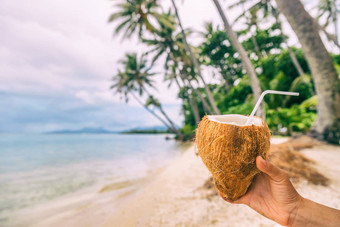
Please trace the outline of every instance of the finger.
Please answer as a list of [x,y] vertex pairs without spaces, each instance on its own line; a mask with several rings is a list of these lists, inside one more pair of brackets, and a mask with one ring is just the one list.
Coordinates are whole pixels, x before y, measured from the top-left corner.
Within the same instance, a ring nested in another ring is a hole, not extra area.
[[256,159],[256,164],[258,169],[268,175],[272,180],[277,181],[282,181],[286,179],[286,175],[285,172],[280,169],[269,162],[268,162],[265,160],[260,156],[259,155]]

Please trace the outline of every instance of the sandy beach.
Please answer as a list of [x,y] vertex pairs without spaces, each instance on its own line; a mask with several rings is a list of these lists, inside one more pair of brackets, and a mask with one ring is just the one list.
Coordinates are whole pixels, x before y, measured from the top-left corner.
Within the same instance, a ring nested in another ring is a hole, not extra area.
[[[204,185],[210,174],[198,155],[197,157],[193,145],[178,158],[164,168],[152,174],[149,178],[138,183],[138,188],[125,190],[116,193],[117,185],[108,185],[100,190],[95,191],[91,194],[84,194],[84,198],[79,197],[65,198],[67,202],[44,209],[36,216],[30,216],[32,226],[101,226],[105,227],[120,226],[246,226],[280,226],[274,222],[263,217],[245,205],[233,205],[227,203],[217,196],[214,188],[207,189]],[[294,183],[296,188],[302,196],[331,207],[340,209],[340,147],[329,145],[321,144],[312,148],[301,150],[303,154],[316,161],[315,168],[330,180],[329,186],[314,185],[304,180]],[[278,143],[284,141],[275,139],[272,143]]]
[[[214,194],[214,189],[207,190],[202,187],[210,175],[199,157],[195,155],[193,146],[177,160],[156,177],[153,182],[143,189],[132,199],[110,217],[103,226],[210,226],[280,226],[275,223],[263,217],[244,205],[234,205],[226,203],[220,198]],[[328,145],[319,145],[313,148],[301,151],[308,157],[316,161],[315,168],[331,180],[328,187],[311,184],[305,181],[301,181],[295,184],[296,188],[303,197],[311,199],[315,201],[335,208],[340,209],[340,147]]]

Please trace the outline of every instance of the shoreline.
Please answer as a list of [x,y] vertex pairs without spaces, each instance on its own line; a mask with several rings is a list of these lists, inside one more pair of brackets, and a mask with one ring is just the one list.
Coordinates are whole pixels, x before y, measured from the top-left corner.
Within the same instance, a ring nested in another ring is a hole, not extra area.
[[[81,193],[74,193],[53,206],[53,202],[35,211],[36,215],[24,220],[29,222],[15,223],[9,226],[22,226],[23,223],[27,226],[35,226],[40,227],[47,226],[51,227],[58,226],[101,226],[105,227],[114,226],[244,226],[280,226],[243,205],[228,204],[216,195],[215,188],[207,189],[204,185],[210,174],[199,157],[195,155],[195,149],[193,143],[189,148],[176,157],[166,162],[163,167],[155,169],[145,178],[139,179],[135,182],[122,181],[116,182],[102,182]],[[313,185],[304,180],[293,184],[302,196],[328,206],[340,209],[340,170],[340,147],[323,144],[299,151],[317,162],[313,166],[331,180],[329,187]],[[270,143],[275,144],[285,142],[288,138],[276,138]]]
[[115,181],[101,181],[89,187],[83,188],[75,192],[51,200],[45,203],[30,206],[11,214],[12,218],[9,222],[5,222],[7,226],[26,226],[43,227],[47,226],[51,227],[56,226],[99,226],[103,224],[107,218],[111,216],[112,213],[121,209],[122,204],[129,200],[139,193],[138,188],[143,188],[150,183],[151,180],[161,172],[164,167],[153,169],[147,176],[130,179]]
[[65,220],[71,221],[77,226],[77,221],[85,218],[89,219],[87,226],[94,226],[107,218],[117,206],[116,200],[122,201],[143,187],[149,176],[153,176],[159,169],[170,163],[179,156],[186,146],[173,141],[165,141],[164,135],[140,135],[136,136],[102,135],[95,136],[81,135],[70,138],[60,135],[32,135],[32,139],[20,135],[12,135],[7,141],[15,141],[12,143],[1,141],[6,152],[2,160],[0,179],[1,177],[0,193],[1,197],[0,226],[36,226],[41,223],[50,223],[56,226]]

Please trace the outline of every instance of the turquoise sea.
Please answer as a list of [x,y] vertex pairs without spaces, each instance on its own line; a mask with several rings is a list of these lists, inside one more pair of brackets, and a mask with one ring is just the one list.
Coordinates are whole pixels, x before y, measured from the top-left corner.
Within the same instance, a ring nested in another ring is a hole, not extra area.
[[4,226],[15,213],[27,208],[48,202],[88,188],[94,185],[116,182],[124,182],[144,178],[153,171],[166,165],[168,161],[179,155],[186,148],[173,140],[165,140],[167,135],[146,135],[92,134],[0,134],[0,226]]

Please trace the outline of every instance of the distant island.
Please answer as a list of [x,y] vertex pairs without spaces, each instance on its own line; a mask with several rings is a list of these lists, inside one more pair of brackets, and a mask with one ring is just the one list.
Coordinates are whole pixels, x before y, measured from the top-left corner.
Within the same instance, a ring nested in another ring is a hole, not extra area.
[[158,126],[154,126],[156,127],[138,128],[131,129],[124,131],[120,132],[120,134],[167,134],[172,133],[168,131],[166,127]]
[[167,134],[171,133],[164,127],[160,126],[156,126],[152,127],[143,127],[145,128],[139,127],[122,131],[113,131],[100,127],[93,127],[95,128],[88,127],[76,130],[67,130],[69,129],[52,131],[45,133],[48,134]]
[[138,129],[132,129],[130,130],[125,131],[119,133],[121,134],[168,134],[172,132],[167,131],[163,131],[152,129],[144,129],[146,130]]
[[117,134],[120,132],[116,131],[112,131],[99,127],[94,128],[88,127],[85,128],[77,130],[60,130],[47,132],[47,134]]

